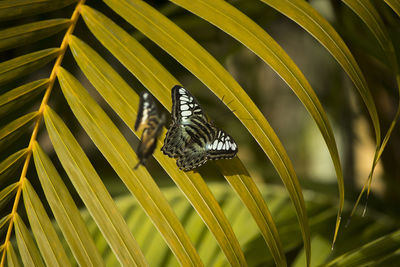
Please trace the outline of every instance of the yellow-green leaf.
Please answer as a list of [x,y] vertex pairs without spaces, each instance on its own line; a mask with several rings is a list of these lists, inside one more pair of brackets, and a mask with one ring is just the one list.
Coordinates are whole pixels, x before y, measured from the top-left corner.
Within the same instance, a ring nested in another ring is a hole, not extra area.
[[386,3],[396,12],[399,17],[400,17],[400,1],[396,0],[385,0]]
[[11,214],[9,214],[0,219],[0,232],[1,234],[5,233],[6,227],[6,226],[8,227],[9,226],[9,222],[11,217]]
[[13,183],[0,191],[0,210],[3,210],[4,204],[5,206],[12,197],[13,197],[16,192],[17,186],[18,188],[18,183]]
[[15,229],[15,233],[18,247],[21,258],[24,266],[37,266],[44,267],[42,259],[38,249],[27,228],[17,213],[14,216]]
[[38,143],[35,142],[33,146],[33,155],[36,168],[42,187],[55,218],[78,263],[82,266],[104,266],[103,261],[87,229],[79,211],[56,169],[49,158],[41,148]]
[[[87,25],[103,45],[107,48],[157,97],[165,107],[171,106],[171,100],[169,92],[171,87],[178,83],[174,77],[166,71],[162,65],[142,46],[136,40],[101,13],[87,6],[82,6],[82,15]],[[234,187],[239,193],[244,202],[250,201],[254,205],[254,199],[261,210],[267,213],[267,209],[265,203],[262,199],[253,197],[252,194],[255,194],[256,187],[251,179],[247,179],[247,185],[238,182]],[[72,42],[71,47],[77,58],[78,63],[86,74],[89,70],[91,64],[93,69],[100,64],[88,63],[88,59],[95,59],[97,55],[87,49],[79,48],[78,44]],[[133,111],[128,112],[127,107],[132,106],[132,110],[137,108],[137,103],[132,101],[127,102],[123,109],[118,103],[112,103],[108,101],[126,123],[133,129],[135,116],[131,115]],[[100,80],[96,82],[88,78],[98,88],[104,87],[103,90],[108,93],[109,88],[115,87],[118,91],[125,87],[117,81],[110,82],[109,86]],[[277,238],[270,247],[281,247]],[[266,224],[258,224],[265,229],[261,230],[264,234],[268,232]],[[130,90],[120,94],[126,96],[130,94]],[[78,56],[88,58],[84,61],[79,59]],[[221,164],[219,168],[223,169],[225,165]],[[109,75],[110,71],[105,70],[103,71]],[[281,255],[276,258],[282,257],[283,253],[281,250]],[[131,114],[125,117],[124,113]],[[92,77],[99,77],[99,74]],[[258,212],[254,211],[253,216]],[[252,190],[247,189],[251,186]],[[105,93],[100,94],[105,95]]]
[[[151,240],[147,240],[149,244],[146,251],[144,251],[145,255],[149,260],[150,266],[160,266],[165,265],[166,267],[165,259],[168,254],[170,254],[167,246],[162,241],[162,236],[156,233],[155,229],[153,229],[154,236],[153,234]],[[184,224],[185,222],[183,214],[186,214],[180,210],[175,203],[176,201],[170,197],[169,198],[163,189],[164,196],[165,194],[171,206],[172,206],[180,221]],[[180,202],[184,202],[184,206],[185,210],[193,210],[190,205],[186,199],[182,197]],[[191,231],[186,226],[185,229],[191,237]],[[152,257],[152,255],[158,255],[158,257]],[[191,238],[193,244],[195,244],[194,240]],[[131,213],[124,213],[128,216]],[[205,227],[203,222],[201,226]],[[201,229],[196,229],[197,232]],[[172,258],[176,259],[175,257]]]
[[[168,108],[172,106],[170,91],[173,86],[180,83],[136,40],[128,33],[104,15],[96,10],[84,5],[81,11],[82,17],[90,30],[96,37],[128,70],[134,74],[137,78],[164,106]],[[135,117],[132,120],[133,124],[127,124],[133,126]],[[138,106],[136,102],[135,107]],[[125,118],[120,115],[123,119]]]
[[0,63],[0,86],[10,81],[20,77],[28,74],[36,70],[45,65],[55,58],[59,54],[60,50],[59,48],[50,48],[28,54]]
[[[101,13],[87,6],[82,6],[82,15],[86,23],[90,29],[100,41],[107,48],[153,93],[162,104],[168,108],[171,104],[171,100],[169,92],[171,87],[178,83],[174,77],[166,71],[162,65],[144,48],[134,39],[127,33],[106,17]],[[114,80],[107,85],[101,80],[95,81],[89,77],[100,77],[100,74],[93,75],[89,75],[98,65],[102,65],[105,63],[87,63],[91,60],[99,57],[74,37],[71,43],[71,48],[80,66],[89,79],[132,130],[136,115],[132,116],[132,113],[136,114],[137,101],[127,101],[124,105],[120,105],[116,102],[110,101],[107,96],[111,88],[121,91],[126,85],[118,80]],[[244,202],[250,202],[249,207],[255,205],[265,213],[261,216],[266,216],[268,210],[265,203],[262,198],[254,198],[252,194],[257,195],[256,188],[252,179],[248,177],[247,183],[236,183],[234,188],[239,194]],[[266,238],[273,250],[279,261],[284,261],[283,251],[277,233],[274,234],[275,240]],[[264,219],[257,218],[263,234],[272,231],[276,232],[276,227],[270,228],[275,230],[267,230],[271,225],[260,223]],[[129,99],[132,91],[127,90],[119,94]],[[104,75],[111,76],[109,70],[102,68]],[[258,212],[253,210],[252,214],[255,216]],[[219,168],[224,169],[223,163]],[[82,60],[83,56],[87,60]],[[237,176],[232,179],[238,179]],[[252,190],[248,190],[250,186]],[[269,223],[274,224],[270,220]],[[237,161],[241,164],[240,160]]]
[[[387,31],[384,23],[378,12],[369,0],[342,0],[345,4],[351,8],[363,21],[374,35],[380,45],[384,51],[393,69],[396,76],[399,95],[400,98],[400,73],[397,62],[397,58],[393,44]],[[385,136],[381,145],[377,150],[375,155],[373,164],[367,181],[368,187],[364,186],[361,191],[352,211],[351,215],[353,215],[367,187],[368,194],[369,194],[375,168],[385,148],[400,115],[400,99],[398,101],[397,111]]]
[[374,126],[377,148],[380,144],[381,140],[381,136],[379,120],[374,102],[366,81],[356,61],[348,48],[342,39],[332,26],[317,12],[305,1],[300,0],[260,0],[269,5],[285,15],[297,23],[307,31],[329,51],[347,73],[359,92],[368,110]]
[[[217,0],[215,1],[205,0],[193,2],[186,0],[173,0],[173,2],[183,7],[218,27],[238,40],[245,45],[255,53],[274,69],[281,78],[288,84],[305,106],[317,124],[324,138],[332,157],[335,167],[339,183],[343,184],[343,177],[335,140],[327,117],[315,93],[306,79],[299,69],[282,48],[258,25],[238,10],[226,2]],[[305,238],[306,249],[308,258],[310,255],[310,249]],[[279,263],[282,264],[282,257]]]
[[396,62],[396,57],[393,45],[384,23],[378,12],[369,0],[342,0],[345,4],[351,8],[363,21],[374,35],[377,40],[379,44],[385,52],[388,59],[392,64],[393,67],[398,64]]
[[58,1],[50,0],[4,0],[0,2],[0,21],[2,21],[39,14],[55,10],[60,9],[77,1],[78,0],[56,0]]
[[335,266],[386,266],[384,265],[377,265],[373,264],[377,259],[381,259],[386,256],[398,251],[399,247],[400,237],[400,231],[396,231],[390,234],[385,235],[357,249],[353,251],[348,252],[337,258],[325,265],[330,267]]
[[[204,259],[205,266],[220,266],[223,264],[216,264],[217,259],[216,255],[220,254],[220,257],[226,266],[226,259],[219,253],[217,244],[213,241],[213,237],[208,232],[202,237],[200,245],[198,248],[199,253]],[[233,206],[237,206],[237,204],[241,204],[237,198],[228,197],[227,190],[218,191],[214,190],[213,192],[218,202],[221,206],[224,211],[225,215],[230,218],[229,223],[233,226],[234,213],[235,215],[239,214],[232,209]],[[256,229],[255,227],[252,229]]]
[[[205,259],[207,255],[202,254],[202,251],[199,250],[199,244],[202,239],[206,234],[211,236],[212,241],[207,244],[210,245],[215,245],[218,249],[218,245],[215,241],[215,239],[210,231],[207,231],[207,229],[198,213],[195,212],[188,204],[187,199],[182,199],[179,204],[187,208],[183,214],[178,213],[178,217],[180,214],[180,220],[184,222],[185,228],[188,232],[193,242],[196,246],[198,252],[201,258]],[[176,266],[177,264],[176,259],[168,254],[167,253],[167,257],[164,261],[166,266]],[[174,192],[175,188],[171,187],[168,191],[172,193],[177,193],[178,191]],[[176,205],[174,205],[174,210],[177,211]],[[163,191],[166,192],[165,188]]]
[[[178,83],[174,77],[166,71],[162,65],[142,46],[138,42],[122,29],[101,13],[87,6],[82,6],[82,15],[87,25],[103,45],[107,48],[151,91],[164,106],[168,107],[172,104],[169,92],[171,87]],[[271,227],[275,240],[267,238],[268,242],[273,242],[269,245],[274,248],[272,253],[277,253],[277,258],[284,261],[283,251],[276,231],[276,227],[266,224],[260,223],[268,217],[268,209],[263,199],[259,197],[255,184],[251,178],[246,177],[246,182],[235,183],[234,189],[238,192],[245,204],[260,210],[263,218],[255,218],[258,222],[264,236],[271,231],[266,228]],[[91,58],[92,60],[99,57],[79,42],[74,37],[70,45],[73,53],[76,57],[79,65],[102,95],[106,95],[105,92],[110,92],[109,88],[115,87],[115,90],[122,90],[126,85],[118,80],[114,80],[107,85],[101,80],[95,81],[89,77],[100,77],[102,74],[90,75],[88,74],[99,65],[104,65],[104,63],[89,63]],[[108,101],[126,123],[133,129],[134,121],[136,115],[132,116],[133,110],[137,108],[137,101],[128,101],[124,105],[120,105],[116,102]],[[107,75],[110,76],[111,71],[102,67],[98,72],[103,71],[103,76]],[[123,91],[119,95],[130,96],[131,90]],[[240,180],[239,177],[229,175],[228,180]],[[260,215],[259,211],[252,211],[253,216]],[[128,111],[128,107],[132,107],[132,111]],[[224,169],[223,163],[219,168]],[[85,56],[88,60],[81,60]],[[228,163],[226,169],[230,168]],[[239,159],[237,164],[241,164]],[[272,220],[268,223],[273,224]]]
[[2,148],[7,146],[11,144],[20,136],[23,134],[24,130],[26,130],[33,122],[37,116],[39,114],[36,112],[32,112],[30,113],[25,115],[13,121],[2,128],[0,130],[0,147]]
[[51,19],[22,25],[5,29],[0,32],[0,51],[3,51],[12,48],[18,47],[24,45],[43,39],[47,37],[55,34],[68,27],[70,23],[70,19]]
[[222,173],[230,184],[235,190],[255,220],[268,246],[275,261],[278,266],[286,266],[286,260],[282,245],[280,240],[279,235],[271,214],[259,190],[240,160],[236,158],[223,162],[218,160],[216,164],[220,166]]
[[[154,156],[160,163],[170,176],[181,189],[195,208],[203,218],[209,228],[213,233],[229,259],[234,262],[239,258],[239,262],[243,262],[244,258],[238,242],[228,222],[207,186],[198,174],[186,173],[179,170],[176,165],[173,159],[164,156],[160,150],[156,150]],[[139,101],[139,97],[106,62],[91,49],[77,38],[72,37],[71,47],[78,63],[87,77],[99,92],[121,117],[129,127],[133,128]],[[193,183],[192,178],[196,181],[197,185]],[[162,135],[165,136],[165,129]],[[158,145],[161,146],[160,140]]]
[[[145,168],[140,168],[134,172],[133,167],[138,161],[133,150],[118,129],[106,114],[76,79],[64,69],[60,69],[58,76],[63,92],[71,108],[78,120],[96,145],[125,184],[139,202],[159,230],[182,265],[201,265],[201,261],[184,229],[156,184]],[[76,43],[78,39],[73,39],[71,43]],[[130,101],[127,97],[125,101]]]
[[19,267],[21,266],[18,258],[14,251],[12,243],[9,243],[7,247],[7,263],[9,267]]
[[40,80],[34,81],[16,88],[0,96],[0,116],[4,116],[12,111],[14,111],[25,105],[31,101],[45,89],[48,85],[49,79],[42,79]]
[[52,143],[59,159],[74,186],[106,239],[122,265],[129,266],[147,266],[146,260],[123,219],[110,195],[84,152],[67,127],[61,119],[50,107],[46,106],[44,113],[45,124]]
[[14,172],[22,163],[22,161],[26,155],[27,149],[23,149],[16,152],[8,157],[0,163],[0,182],[3,182],[3,180],[8,179],[10,175],[14,173]]
[[45,210],[41,201],[29,181],[24,177],[22,181],[23,185],[23,196],[26,213],[27,213],[32,231],[34,235],[40,251],[47,266],[70,266],[67,256],[54,228]]
[[309,244],[309,233],[307,219],[304,202],[300,186],[291,162],[286,152],[278,138],[260,111],[241,87],[232,77],[215,59],[190,37],[164,16],[142,1],[130,0],[117,1],[109,0],[105,0],[106,4],[108,5],[130,23],[141,31],[179,61],[183,65],[196,75],[203,82],[221,99],[224,95],[230,104],[228,106],[242,122],[261,146],[268,156],[284,182],[292,199],[298,214],[305,242]]
[[377,266],[396,266],[400,260],[400,249],[397,249],[397,250],[391,253],[389,253],[380,259],[376,260],[373,260],[369,263],[374,264]]
[[[224,212],[229,219],[231,224],[234,229],[236,234],[237,234],[238,238],[241,242],[242,248],[244,243],[243,241],[246,240],[244,237],[258,235],[258,229],[253,221],[249,222],[248,217],[249,219],[249,214],[247,210],[243,206],[241,200],[239,199],[233,194],[229,192],[224,192],[228,195],[223,197],[226,198],[222,200]],[[210,262],[207,266],[220,266],[227,265],[226,261],[220,253],[217,257],[213,257]],[[240,232],[237,231],[239,224],[241,228],[246,224],[246,229],[240,229]],[[280,265],[276,264],[276,266],[281,266],[283,263],[279,263]],[[243,215],[246,215],[243,221]]]

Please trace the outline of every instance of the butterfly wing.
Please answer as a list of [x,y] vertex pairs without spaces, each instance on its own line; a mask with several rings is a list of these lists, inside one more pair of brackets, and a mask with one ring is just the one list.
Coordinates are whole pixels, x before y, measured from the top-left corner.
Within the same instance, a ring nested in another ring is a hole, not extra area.
[[158,113],[157,108],[153,99],[149,93],[145,92],[141,94],[139,106],[139,110],[136,121],[135,126],[135,130],[143,130],[140,141],[138,146],[137,153],[139,159],[139,163],[135,166],[135,170],[140,164],[144,165],[149,157],[151,156],[155,149],[157,144],[157,139],[161,133],[163,125],[165,124],[166,118],[164,114],[160,117]]
[[202,135],[198,132],[197,136],[192,137],[191,141],[185,148],[182,154],[178,157],[177,162],[178,167],[182,170],[187,171],[197,168],[204,164],[209,160],[225,159],[229,159],[234,157],[237,153],[238,149],[237,145],[233,139],[227,134],[224,131],[216,129],[216,128],[209,124],[208,123],[207,127],[211,127],[215,130],[215,134],[213,139],[209,139],[205,134]]
[[171,89],[172,103],[173,101],[172,110],[172,124],[166,135],[162,149],[164,154],[174,158],[179,157],[183,152],[188,143],[191,142],[192,136],[195,134],[190,125],[193,125],[193,119],[197,117],[197,120],[206,120],[204,113],[196,99],[185,89],[181,85],[176,85]]
[[182,124],[186,124],[190,123],[191,117],[195,116],[200,117],[204,120],[207,121],[205,114],[202,109],[198,102],[191,94],[191,93],[181,86],[177,85],[173,87],[171,92],[173,104],[172,109],[172,118],[173,122],[181,123]]
[[195,116],[190,119],[190,123],[184,124],[173,123],[168,131],[163,144],[162,151],[167,155],[174,158],[181,156],[184,152],[185,148],[192,143],[196,143],[204,146],[214,138],[216,129],[210,124],[202,119],[202,117]]
[[134,127],[135,131],[140,131],[144,130],[144,128],[148,127],[148,124],[158,120],[159,118],[158,111],[155,103],[151,95],[147,92],[143,92],[140,96],[139,105],[139,109]]
[[164,141],[163,147],[161,149],[164,154],[170,157],[175,158],[183,154],[183,151],[187,142],[191,139],[190,138],[184,130],[182,130],[180,125],[175,123],[173,123],[168,130],[165,138]]
[[224,131],[217,129],[217,131],[215,137],[211,142],[206,145],[208,153],[208,159],[216,160],[219,159],[228,159],[232,158],[236,155],[238,151],[238,147],[233,138],[224,132]]
[[181,170],[188,171],[192,170],[199,167],[205,163],[206,163],[207,159],[207,152],[205,148],[197,143],[192,143],[186,147],[183,153],[177,160],[177,165]]
[[197,168],[204,164],[209,159],[233,158],[237,152],[237,146],[233,139],[224,132],[216,128],[209,123],[205,114],[196,99],[185,89],[181,86],[177,85],[172,88],[172,98],[173,102],[172,113],[172,124],[167,133],[162,150],[167,155],[171,157],[177,158],[177,164],[180,169],[186,171]]
[[135,166],[135,170],[140,164],[144,165],[149,157],[151,156],[154,151],[157,144],[156,142],[156,138],[151,133],[147,127],[143,132],[138,146],[137,153],[139,160],[138,164]]

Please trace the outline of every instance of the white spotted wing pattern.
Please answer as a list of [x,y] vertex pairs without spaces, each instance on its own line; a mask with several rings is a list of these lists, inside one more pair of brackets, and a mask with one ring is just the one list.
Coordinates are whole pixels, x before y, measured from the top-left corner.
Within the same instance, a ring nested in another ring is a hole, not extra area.
[[203,110],[195,98],[183,87],[177,85],[172,88],[172,99],[173,103],[172,112],[172,123],[167,133],[162,150],[164,154],[177,159],[177,164],[180,169],[187,171],[194,169],[201,166],[208,160],[225,159],[233,158],[236,154],[238,150],[237,144],[228,134],[212,125],[208,120]]

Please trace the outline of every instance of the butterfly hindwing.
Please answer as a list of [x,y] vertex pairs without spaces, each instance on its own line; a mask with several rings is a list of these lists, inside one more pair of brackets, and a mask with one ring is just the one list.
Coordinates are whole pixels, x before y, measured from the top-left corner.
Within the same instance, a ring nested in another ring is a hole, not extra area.
[[175,158],[181,155],[182,155],[184,149],[186,144],[190,141],[190,136],[186,134],[186,132],[182,130],[179,124],[173,123],[170,127],[167,133],[165,138],[163,147],[161,149],[164,154],[169,156],[170,157]]
[[235,142],[232,137],[231,137],[223,131],[222,130],[218,130],[214,140],[207,145],[208,152],[209,158],[214,160],[219,159],[226,159],[233,158],[236,154],[238,150],[237,144]]
[[183,153],[177,160],[177,165],[181,170],[188,171],[199,167],[205,163],[208,160],[207,153],[206,149],[202,146],[196,143],[192,143],[192,144],[186,147]]
[[143,130],[140,141],[138,146],[137,153],[139,159],[139,163],[135,166],[135,170],[140,164],[144,165],[149,157],[151,156],[155,149],[157,144],[157,137],[161,134],[162,128],[166,120],[165,115],[159,116],[156,105],[153,99],[149,93],[145,92],[141,94],[139,104],[139,109],[135,125],[135,130],[139,131]]

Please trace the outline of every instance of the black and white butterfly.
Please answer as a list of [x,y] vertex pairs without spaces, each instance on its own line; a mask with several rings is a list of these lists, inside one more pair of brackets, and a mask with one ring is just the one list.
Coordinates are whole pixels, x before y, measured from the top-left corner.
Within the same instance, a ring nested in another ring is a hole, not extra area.
[[218,129],[209,122],[204,112],[195,98],[182,86],[177,85],[172,88],[172,99],[173,103],[172,110],[172,123],[166,135],[162,149],[163,153],[173,158],[176,158],[178,167],[182,170],[187,171],[194,169],[204,164],[207,160],[226,159],[232,158],[236,155],[238,148],[233,138],[220,129]]
[[139,159],[139,163],[134,167],[136,169],[140,165],[145,165],[147,159],[151,156],[155,149],[157,144],[157,139],[161,132],[166,120],[164,113],[160,116],[158,112],[157,107],[151,95],[147,92],[143,92],[140,97],[139,105],[139,109],[136,120],[135,125],[135,131],[142,131],[141,139],[138,146],[137,153]]

